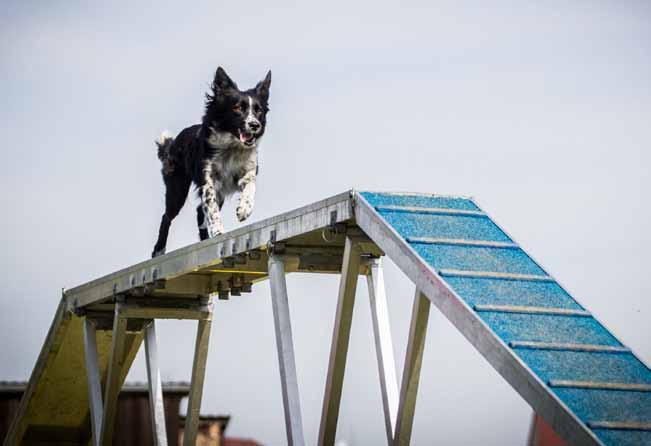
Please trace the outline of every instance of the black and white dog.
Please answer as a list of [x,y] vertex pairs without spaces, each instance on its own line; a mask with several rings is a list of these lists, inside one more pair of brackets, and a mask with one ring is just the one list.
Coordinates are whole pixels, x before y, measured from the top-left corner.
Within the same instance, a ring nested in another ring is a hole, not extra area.
[[241,195],[236,214],[239,221],[245,220],[253,211],[256,176],[258,172],[257,147],[265,131],[271,76],[271,72],[252,89],[241,91],[220,66],[212,83],[210,93],[206,94],[205,112],[202,123],[183,129],[175,139],[164,133],[157,142],[158,156],[162,163],[162,174],[166,189],[165,198],[166,204],[152,258],[164,254],[170,225],[185,203],[191,184],[195,183],[201,203],[197,208],[197,221],[201,241],[224,232],[220,212],[225,198],[239,191]]

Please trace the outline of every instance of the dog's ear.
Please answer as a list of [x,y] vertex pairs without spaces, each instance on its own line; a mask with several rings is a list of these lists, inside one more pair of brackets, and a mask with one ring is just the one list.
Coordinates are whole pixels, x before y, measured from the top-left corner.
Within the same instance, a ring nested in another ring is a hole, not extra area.
[[231,89],[237,89],[237,85],[226,73],[224,69],[221,66],[217,68],[212,86],[213,91],[215,94]]
[[269,91],[271,80],[271,71],[269,70],[265,78],[260,82],[256,85],[255,90],[256,93],[260,98],[263,102],[267,102],[269,97]]

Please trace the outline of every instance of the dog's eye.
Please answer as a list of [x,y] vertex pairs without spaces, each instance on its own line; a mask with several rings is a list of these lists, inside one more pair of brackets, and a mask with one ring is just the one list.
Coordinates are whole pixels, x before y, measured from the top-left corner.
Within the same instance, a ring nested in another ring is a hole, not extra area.
[[235,104],[234,106],[233,104],[232,110],[235,112],[240,112],[242,109],[240,105],[241,104]]

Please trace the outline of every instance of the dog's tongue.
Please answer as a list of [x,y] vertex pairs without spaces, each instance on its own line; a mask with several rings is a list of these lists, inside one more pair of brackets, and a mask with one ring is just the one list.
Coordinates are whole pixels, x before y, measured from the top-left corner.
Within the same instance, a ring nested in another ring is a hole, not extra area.
[[241,142],[248,142],[252,140],[253,139],[253,135],[249,135],[244,132],[240,131],[240,138]]

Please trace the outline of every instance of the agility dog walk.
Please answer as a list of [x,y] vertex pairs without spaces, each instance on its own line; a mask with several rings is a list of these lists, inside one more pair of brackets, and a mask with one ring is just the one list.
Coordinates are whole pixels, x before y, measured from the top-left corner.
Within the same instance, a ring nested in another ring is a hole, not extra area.
[[[198,324],[184,445],[195,445],[213,308],[269,278],[275,327],[288,445],[314,444],[314,439],[304,439],[295,359],[290,320],[285,275],[290,272],[342,274],[324,394],[318,445],[334,445],[358,275],[367,276],[388,445],[410,445],[429,312],[432,302],[504,378],[556,432],[573,445],[651,445],[651,370],[530,257],[473,199],[408,193],[380,193],[350,191],[162,255],[64,292],[55,317],[4,445],[27,443],[57,435],[72,444],[110,445],[118,393],[143,338],[146,349],[153,425],[160,445],[166,443],[155,332],[155,319],[196,319]],[[381,261],[383,255],[391,259],[416,286],[402,384],[397,383]]]

